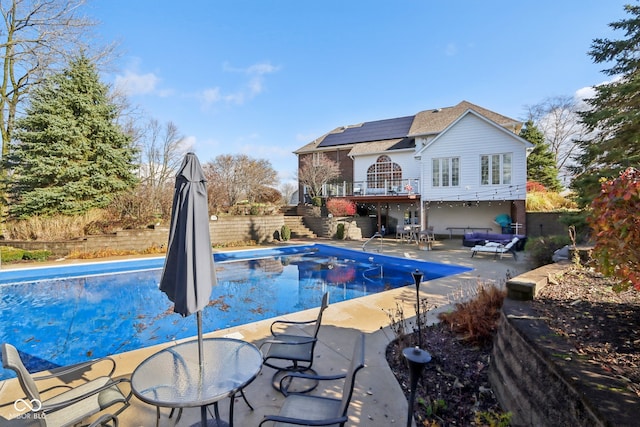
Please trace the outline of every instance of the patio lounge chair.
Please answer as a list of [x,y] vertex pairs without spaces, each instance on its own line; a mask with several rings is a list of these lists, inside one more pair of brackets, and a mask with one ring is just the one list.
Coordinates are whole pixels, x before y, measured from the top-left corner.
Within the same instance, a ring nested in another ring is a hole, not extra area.
[[[329,301],[329,294],[328,292],[323,295],[321,306],[316,319],[307,321],[296,321],[276,320],[271,325],[271,333],[273,338],[267,340],[261,344],[260,349],[263,353],[263,364],[277,370],[273,377],[272,384],[275,389],[279,390],[279,378],[286,372],[292,371],[299,372],[309,372],[317,374],[312,368],[315,348],[324,310],[328,307]],[[279,329],[286,327],[306,326],[307,325],[313,326],[313,332],[311,336],[307,336],[282,333]],[[318,384],[316,383],[305,391],[310,391]],[[266,345],[268,345],[266,352],[261,349]]]
[[505,253],[509,252],[513,255],[514,259],[517,259],[516,251],[515,246],[520,239],[518,237],[514,237],[511,241],[505,245],[495,242],[488,242],[483,245],[477,245],[470,249],[472,252],[471,257],[474,257],[478,252],[493,253],[495,259],[499,255],[501,260]]
[[[48,375],[31,375],[25,367],[16,348],[6,342],[2,347],[3,368],[13,370],[16,374],[21,387],[28,401],[35,402],[39,409],[32,409],[40,416],[31,418],[43,420],[39,425],[54,427],[72,426],[116,404],[122,404],[121,408],[112,414],[104,414],[90,426],[107,425],[117,425],[117,415],[129,406],[130,390],[127,396],[121,391],[118,384],[130,381],[125,378],[115,379],[111,377],[115,369],[115,361],[110,358],[104,358],[54,370]],[[100,376],[91,380],[86,378],[87,372],[93,370],[97,364],[112,364],[111,371],[105,376]],[[35,382],[46,380],[47,388],[39,390]],[[55,384],[50,383],[55,380]]]
[[344,379],[341,399],[297,393],[290,393],[287,388],[286,383],[292,383],[283,378],[282,392],[286,397],[278,415],[266,415],[260,425],[271,422],[274,427],[281,427],[294,425],[333,426],[344,426],[348,419],[347,412],[353,393],[356,375],[360,369],[364,367],[364,334],[361,334],[355,343],[350,365],[346,374],[342,374],[330,376],[312,376],[302,373],[289,373],[286,377],[292,377],[293,381],[312,378],[318,381],[323,381]]

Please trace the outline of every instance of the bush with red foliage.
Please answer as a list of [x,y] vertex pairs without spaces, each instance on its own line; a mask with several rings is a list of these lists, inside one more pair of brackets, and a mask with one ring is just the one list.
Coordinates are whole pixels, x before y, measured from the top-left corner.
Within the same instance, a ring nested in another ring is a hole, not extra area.
[[526,186],[526,191],[529,192],[538,192],[545,193],[547,190],[545,186],[537,182],[533,181],[527,181]]
[[640,171],[633,168],[628,168],[620,174],[618,178],[603,182],[600,193],[592,202],[591,206],[592,212],[587,220],[593,231],[595,242],[593,253],[594,258],[598,261],[597,267],[603,274],[616,277],[623,280],[621,288],[625,289],[632,285],[640,292],[640,214]]
[[355,203],[347,199],[338,198],[327,199],[326,206],[329,212],[334,216],[354,216],[356,213],[356,207]]

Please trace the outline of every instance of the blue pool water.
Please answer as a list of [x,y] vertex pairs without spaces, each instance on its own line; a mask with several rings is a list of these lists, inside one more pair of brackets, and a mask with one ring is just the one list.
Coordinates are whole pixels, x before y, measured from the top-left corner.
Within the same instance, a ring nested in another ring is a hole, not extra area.
[[[158,288],[164,257],[140,260],[81,264],[66,266],[0,271],[0,342],[9,342],[18,348],[29,370],[36,371],[136,349],[196,335],[197,331],[195,316],[183,317],[172,312],[172,302]],[[214,255],[218,282],[213,288],[210,303],[203,311],[203,329],[205,333],[319,306],[322,294],[329,290],[331,304],[415,283],[410,273],[417,269],[424,273],[424,281],[461,273],[469,268],[381,255],[318,244],[279,248],[219,253]],[[0,371],[0,380],[14,375],[11,371]]]

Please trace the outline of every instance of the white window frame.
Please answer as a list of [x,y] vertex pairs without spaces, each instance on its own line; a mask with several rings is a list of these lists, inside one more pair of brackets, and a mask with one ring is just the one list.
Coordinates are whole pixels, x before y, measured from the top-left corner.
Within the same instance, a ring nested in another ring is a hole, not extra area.
[[460,187],[460,157],[434,157],[431,161],[431,187]]
[[512,183],[513,169],[513,153],[498,153],[494,154],[484,154],[480,156],[480,184],[484,186],[495,185],[509,185]]
[[432,187],[459,187],[460,183],[460,157],[443,157],[441,158],[432,158]]

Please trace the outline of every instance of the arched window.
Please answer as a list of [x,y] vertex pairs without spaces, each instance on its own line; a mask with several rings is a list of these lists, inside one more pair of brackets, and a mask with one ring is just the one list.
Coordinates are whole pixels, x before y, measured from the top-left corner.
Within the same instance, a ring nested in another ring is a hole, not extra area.
[[370,166],[367,171],[367,186],[370,188],[384,188],[389,189],[392,187],[398,187],[401,185],[402,177],[402,168],[396,163],[392,162],[390,158],[386,155],[380,155],[375,163]]

